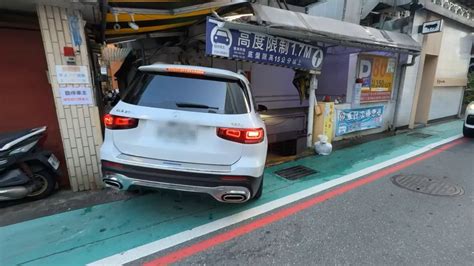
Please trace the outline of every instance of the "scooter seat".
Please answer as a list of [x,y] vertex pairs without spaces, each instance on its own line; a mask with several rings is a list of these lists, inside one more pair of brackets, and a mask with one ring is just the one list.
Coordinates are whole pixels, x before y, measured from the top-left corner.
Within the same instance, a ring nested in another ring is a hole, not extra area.
[[28,134],[37,129],[35,128],[33,129],[27,129],[25,130],[12,132],[0,133],[0,148],[1,148],[8,143],[12,142],[12,141]]

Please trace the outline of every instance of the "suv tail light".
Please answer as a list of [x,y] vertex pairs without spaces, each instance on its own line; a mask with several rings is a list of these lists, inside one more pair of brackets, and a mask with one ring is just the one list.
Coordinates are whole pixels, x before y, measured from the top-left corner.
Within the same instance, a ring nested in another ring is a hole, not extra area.
[[264,139],[264,132],[263,128],[253,129],[249,129],[227,128],[217,128],[217,135],[222,138],[228,140],[241,143],[248,144],[254,144],[262,142]]
[[125,117],[110,115],[112,114],[106,114],[104,117],[104,124],[106,128],[111,129],[129,129],[136,128],[138,125],[138,119]]

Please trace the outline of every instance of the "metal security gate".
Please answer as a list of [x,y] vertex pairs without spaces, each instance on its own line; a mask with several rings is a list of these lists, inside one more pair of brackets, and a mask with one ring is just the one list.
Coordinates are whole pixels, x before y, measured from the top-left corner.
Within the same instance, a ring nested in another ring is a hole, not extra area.
[[1,94],[0,101],[0,132],[5,132],[37,127],[46,125],[48,128],[45,148],[51,150],[57,155],[61,162],[62,170],[63,175],[59,181],[61,186],[67,186],[69,185],[63,147],[59,129],[58,120],[55,109],[54,98],[47,76],[47,65],[40,31],[28,29],[16,29],[0,28],[0,35],[4,41],[0,50],[0,73],[2,73],[2,78],[0,84],[0,90]]

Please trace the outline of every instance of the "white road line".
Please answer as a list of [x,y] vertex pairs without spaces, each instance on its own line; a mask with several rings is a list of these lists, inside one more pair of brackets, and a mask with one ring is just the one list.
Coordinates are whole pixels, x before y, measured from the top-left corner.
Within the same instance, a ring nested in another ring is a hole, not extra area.
[[361,177],[426,152],[437,147],[455,140],[462,137],[462,135],[457,135],[429,145],[428,145],[414,151],[358,171],[309,188],[301,191],[270,202],[220,219],[191,229],[129,250],[116,254],[88,264],[89,266],[108,265],[119,265],[127,263],[191,240],[219,230],[273,210],[315,194]]

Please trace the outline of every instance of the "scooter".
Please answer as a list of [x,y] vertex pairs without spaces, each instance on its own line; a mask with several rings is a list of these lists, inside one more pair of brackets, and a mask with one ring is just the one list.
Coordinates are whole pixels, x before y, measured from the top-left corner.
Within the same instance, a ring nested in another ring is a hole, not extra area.
[[40,147],[41,140],[45,138],[47,127],[36,128],[18,132],[0,133],[0,201],[13,200],[27,198],[31,200],[35,200],[47,197],[53,193],[56,187],[57,182],[56,178],[61,175],[59,168],[60,163],[56,156],[50,151],[44,150]]

